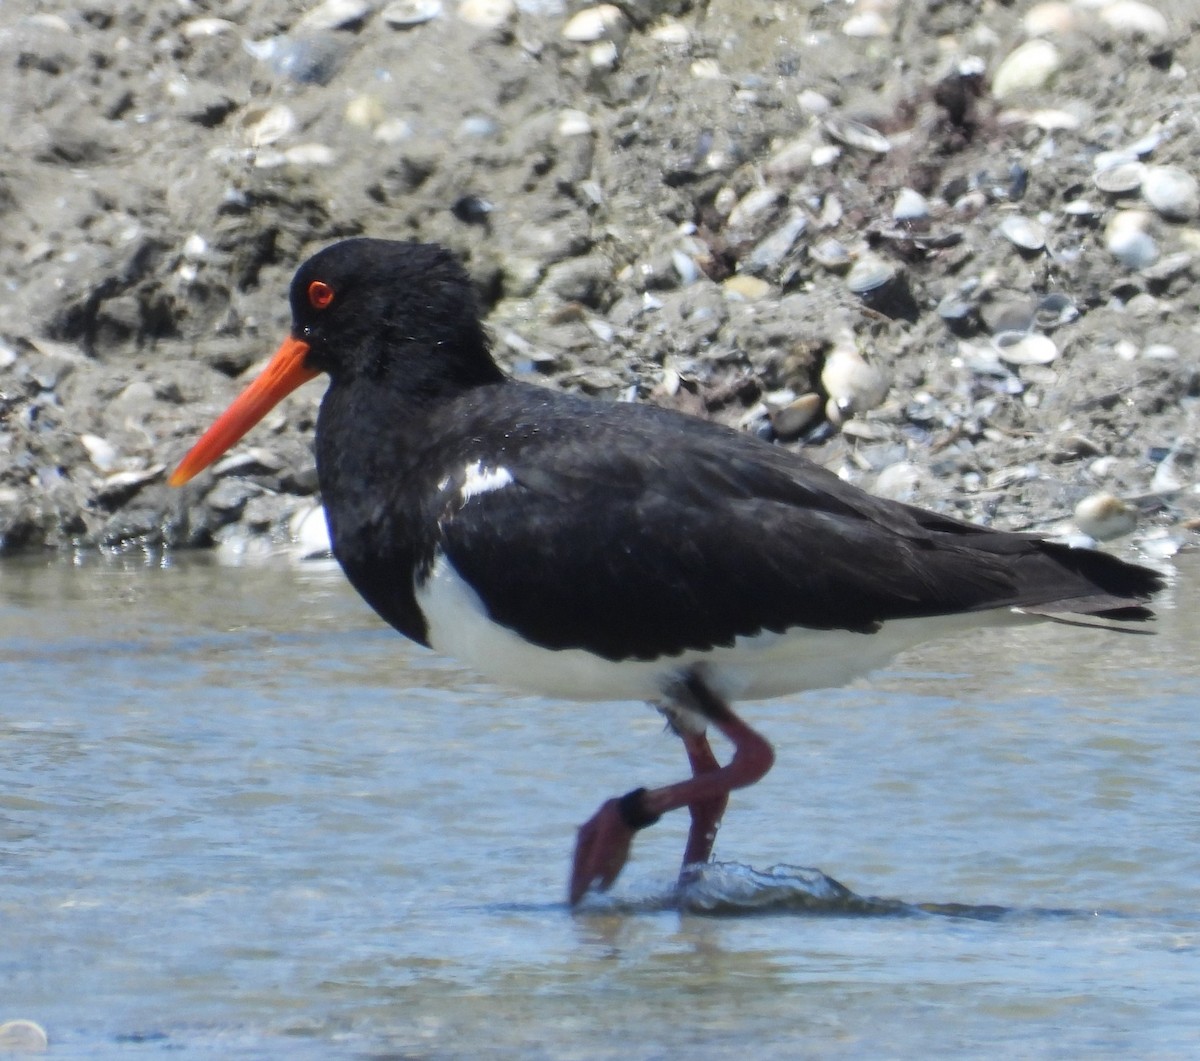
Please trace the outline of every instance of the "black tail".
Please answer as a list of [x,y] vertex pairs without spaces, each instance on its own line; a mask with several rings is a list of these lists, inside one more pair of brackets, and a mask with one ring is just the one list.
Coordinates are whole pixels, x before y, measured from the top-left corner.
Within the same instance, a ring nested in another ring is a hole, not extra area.
[[1106,553],[1090,549],[1073,548],[1059,543],[1043,542],[1044,555],[1053,559],[1059,569],[1077,576],[1082,590],[1078,595],[1067,595],[1024,607],[1025,611],[1053,618],[1078,615],[1120,622],[1134,622],[1152,620],[1156,613],[1145,604],[1167,584],[1162,575],[1152,569],[1125,561]]

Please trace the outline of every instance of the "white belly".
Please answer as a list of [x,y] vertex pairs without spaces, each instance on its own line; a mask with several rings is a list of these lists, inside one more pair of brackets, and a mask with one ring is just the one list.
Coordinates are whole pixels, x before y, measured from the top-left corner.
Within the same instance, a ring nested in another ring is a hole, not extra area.
[[795,628],[783,634],[765,633],[737,639],[735,645],[642,661],[611,661],[581,649],[550,650],[529,643],[490,619],[477,593],[457,574],[443,555],[438,557],[429,580],[417,592],[417,601],[426,618],[429,642],[436,650],[472,667],[482,676],[500,685],[553,697],[583,700],[657,700],[681,673],[700,663],[715,693],[727,699],[765,699],[811,689],[839,687],[883,665],[901,651],[968,625],[995,625],[1022,620],[1010,610],[892,621],[873,634]]

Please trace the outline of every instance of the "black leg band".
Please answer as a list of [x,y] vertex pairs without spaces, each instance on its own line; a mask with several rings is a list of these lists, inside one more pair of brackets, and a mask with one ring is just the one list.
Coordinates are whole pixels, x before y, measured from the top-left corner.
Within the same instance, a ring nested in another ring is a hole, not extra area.
[[619,798],[617,802],[619,814],[626,825],[636,831],[650,826],[659,821],[661,814],[649,814],[644,807],[644,797],[647,790],[643,787],[639,787]]

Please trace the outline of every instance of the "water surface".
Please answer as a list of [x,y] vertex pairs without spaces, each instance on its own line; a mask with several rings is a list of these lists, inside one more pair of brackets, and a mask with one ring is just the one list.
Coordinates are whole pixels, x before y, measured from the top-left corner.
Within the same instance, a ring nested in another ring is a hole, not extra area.
[[170,563],[5,561],[0,567],[0,1020],[32,1018],[48,1029],[52,1058],[156,1057],[199,1058],[724,1058],[752,1051],[791,1057],[1193,1057],[1200,1038],[1200,755],[1197,718],[1200,562],[1185,556],[1153,639],[1050,626],[966,634],[921,648],[856,687],[743,707],[778,746],[778,766],[759,786],[734,796],[713,867],[681,897],[672,887],[687,820],[675,814],[642,835],[615,891],[572,914],[562,901],[574,829],[608,796],[683,776],[683,752],[652,711],[638,704],[574,705],[499,692],[381,627],[330,566],[229,568],[204,559]]

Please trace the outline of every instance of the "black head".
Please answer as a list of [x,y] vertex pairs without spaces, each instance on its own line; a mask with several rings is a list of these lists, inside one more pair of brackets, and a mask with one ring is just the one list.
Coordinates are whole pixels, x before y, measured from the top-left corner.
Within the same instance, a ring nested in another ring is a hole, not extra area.
[[503,379],[489,352],[472,283],[456,256],[438,245],[356,237],[330,246],[309,258],[296,272],[290,291],[294,337],[310,346],[305,362],[312,369],[328,373],[335,385],[353,380],[394,381],[412,394],[433,389],[455,388]]

